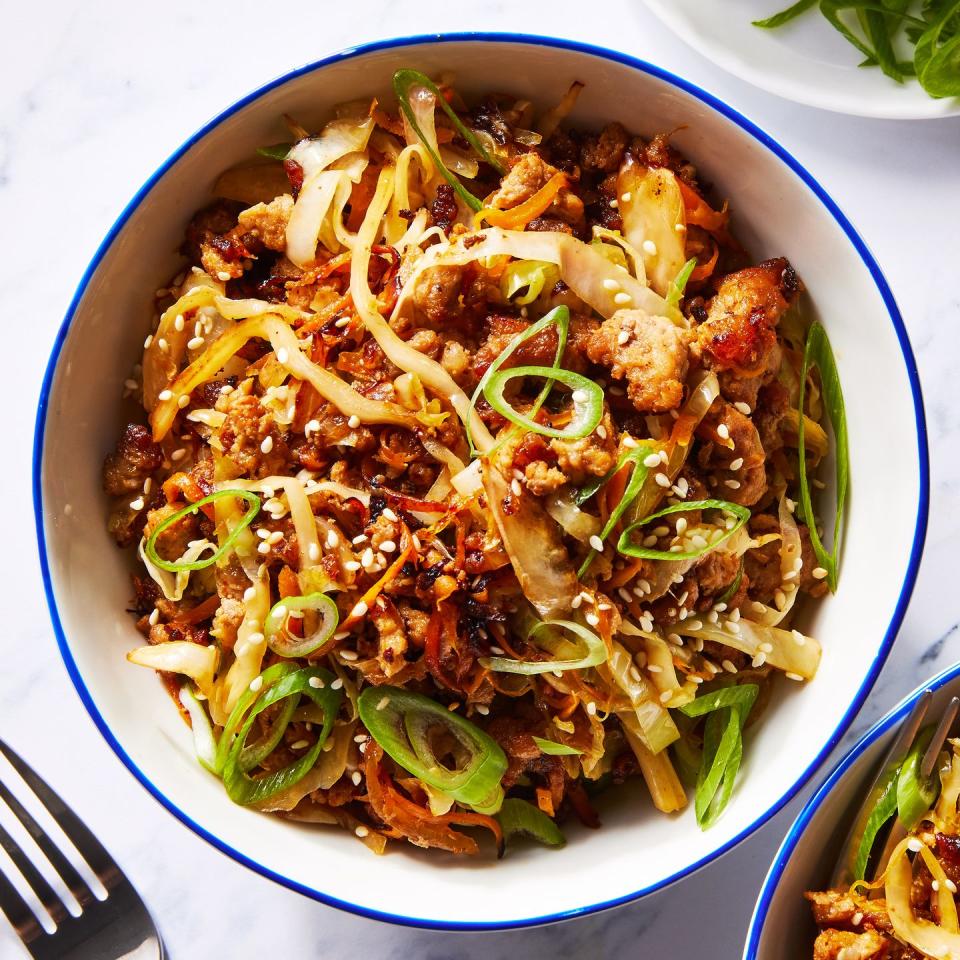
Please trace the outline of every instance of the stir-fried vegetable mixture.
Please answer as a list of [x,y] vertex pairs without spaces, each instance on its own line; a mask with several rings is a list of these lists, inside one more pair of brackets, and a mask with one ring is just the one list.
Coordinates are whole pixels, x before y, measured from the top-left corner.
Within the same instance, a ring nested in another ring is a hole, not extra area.
[[143,403],[149,423],[131,422],[105,464],[104,487],[114,501],[108,528],[121,546],[138,548],[133,607],[147,642],[129,660],[160,671],[193,729],[198,756],[236,802],[295,819],[342,825],[379,853],[390,840],[474,854],[481,835],[562,844],[564,821],[598,825],[595,800],[609,785],[642,776],[656,809],[669,813],[685,808],[692,789],[698,822],[708,827],[734,796],[751,724],[777,693],[775,674],[810,681],[818,668],[820,645],[788,625],[798,595],[819,596],[835,586],[843,494],[834,516],[817,518],[818,465],[833,447],[842,491],[847,485],[844,404],[827,334],[794,309],[802,284],[785,258],[752,265],[730,229],[730,211],[708,201],[695,169],[663,134],[645,140],[613,122],[598,133],[565,127],[581,84],[539,118],[531,103],[498,93],[468,105],[447,80],[403,69],[395,78],[396,103],[366,100],[342,105],[314,133],[287,117],[292,142],[260,148],[259,158],[219,176],[216,201],[191,219],[183,250],[191,265],[157,294],[157,317],[126,393]]
[[957,910],[957,894],[960,881],[960,740],[949,740],[928,780],[922,776],[920,759],[930,743],[934,729],[932,725],[921,732],[906,758],[884,773],[876,784],[855,835],[852,887],[807,893],[819,931],[814,947],[814,960],[944,960],[960,955],[960,923]]

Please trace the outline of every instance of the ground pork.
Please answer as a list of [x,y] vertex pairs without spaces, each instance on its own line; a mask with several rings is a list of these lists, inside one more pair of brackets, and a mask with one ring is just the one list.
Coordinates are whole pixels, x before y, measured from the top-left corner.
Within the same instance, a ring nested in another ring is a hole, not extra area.
[[235,391],[218,399],[216,409],[227,414],[218,434],[225,456],[233,462],[239,474],[260,478],[275,474],[284,474],[289,452],[286,443],[275,420],[267,413],[257,397]]
[[[715,295],[706,307],[706,320],[696,329],[696,344],[710,366],[720,371],[732,371],[735,378],[754,378],[779,366],[779,350],[775,329],[780,318],[797,297],[801,284],[794,270],[784,258],[776,258],[728,275],[721,281]],[[728,390],[732,388],[732,378],[726,378]]]
[[418,279],[414,288],[413,303],[417,315],[424,325],[436,327],[442,326],[456,309],[461,292],[463,277],[463,267],[454,265],[441,265],[425,269]]
[[754,423],[731,404],[718,400],[712,406],[698,428],[696,433],[702,442],[696,461],[708,477],[708,483],[715,494],[729,501],[747,506],[755,505],[767,491],[765,453]]
[[257,238],[269,249],[280,252],[286,250],[286,230],[294,205],[292,196],[285,194],[277,197],[268,204],[260,203],[238,214],[238,225],[244,232]]
[[627,379],[627,395],[640,413],[664,412],[678,407],[682,401],[684,384],[688,368],[688,350],[686,333],[665,318],[651,316],[640,310],[619,310],[592,334],[586,346],[586,352],[593,362],[609,368],[614,379]]
[[[546,162],[537,154],[530,152],[521,155],[504,179],[491,201],[491,205],[500,209],[510,209],[531,198],[558,170]],[[582,225],[584,218],[584,204],[580,197],[570,189],[562,188],[551,205],[547,208],[546,215],[553,216],[574,227]]]
[[103,489],[108,495],[118,497],[142,492],[144,482],[163,463],[163,454],[159,445],[153,441],[150,432],[145,426],[138,424],[128,424],[119,440],[115,451],[106,458],[103,469]]
[[814,945],[814,960],[892,960],[888,952],[889,939],[873,930],[856,933],[850,931],[824,930],[818,936]]

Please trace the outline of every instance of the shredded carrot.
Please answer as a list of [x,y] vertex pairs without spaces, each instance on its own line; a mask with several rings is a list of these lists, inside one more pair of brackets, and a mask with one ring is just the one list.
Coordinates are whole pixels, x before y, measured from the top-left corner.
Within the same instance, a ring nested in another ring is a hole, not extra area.
[[642,558],[626,558],[624,567],[614,572],[611,577],[604,581],[605,587],[612,589],[622,586],[632,580],[642,567],[643,563]]
[[542,214],[554,201],[559,193],[567,184],[566,175],[562,172],[557,172],[535,194],[520,204],[507,210],[501,210],[494,207],[484,207],[474,216],[474,228],[479,229],[485,220],[491,225],[505,229],[521,229],[534,219]]
[[381,578],[364,593],[357,604],[363,612],[359,614],[351,613],[341,626],[341,630],[348,629],[360,621],[385,587],[391,583],[397,577],[405,563],[415,554],[415,548],[408,528],[404,525],[400,543],[401,548],[397,557]]
[[208,619],[215,614],[220,605],[220,598],[219,594],[215,594],[194,607],[187,611],[179,614],[171,621],[178,624],[196,624]]
[[540,810],[552,818],[555,816],[555,812],[551,794],[549,790],[544,788],[538,787],[536,790],[537,804]]
[[[207,495],[189,474],[181,471],[168,478],[162,485],[162,490],[168,504],[172,504],[179,499],[180,494],[188,503],[194,503]],[[211,520],[215,519],[215,504],[209,503],[199,509]]]
[[354,185],[350,198],[350,211],[346,224],[348,230],[355,232],[359,230],[375,191],[379,175],[379,168],[369,164],[364,171],[359,182]]
[[324,307],[308,321],[297,329],[298,336],[304,338],[314,333],[321,328],[338,313],[352,307],[352,296],[347,292]]
[[726,227],[729,215],[726,209],[719,211],[713,210],[700,195],[700,194],[680,178],[677,178],[685,208],[687,223],[699,226],[711,233],[726,232]]
[[713,242],[713,251],[711,256],[708,261],[701,263],[694,269],[689,278],[690,282],[695,282],[703,280],[710,276],[713,272],[717,264],[719,253],[719,247],[717,243]]
[[404,131],[403,124],[399,116],[394,116],[377,107],[373,108],[370,114],[374,119],[376,124],[391,133],[402,138],[404,137]]

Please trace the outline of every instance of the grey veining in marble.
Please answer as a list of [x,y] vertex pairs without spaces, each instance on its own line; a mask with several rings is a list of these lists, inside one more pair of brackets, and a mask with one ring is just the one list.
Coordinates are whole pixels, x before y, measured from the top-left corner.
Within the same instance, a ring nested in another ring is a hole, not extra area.
[[[204,844],[153,802],[112,755],[78,701],[56,651],[42,596],[30,510],[31,415],[50,344],[82,269],[120,209],[161,160],[202,122],[243,93],[293,66],[363,40],[420,32],[485,29],[556,33],[621,48],[685,75],[739,108],[782,141],[840,202],[884,267],[912,336],[926,396],[933,474],[931,524],[920,579],[898,643],[854,730],[860,731],[914,685],[960,656],[955,550],[960,534],[960,405],[957,401],[959,288],[957,261],[959,119],[908,124],[837,117],[769,97],[714,68],[664,31],[635,0],[526,0],[522,2],[358,0],[281,6],[238,0],[228,5],[169,0],[164,4],[50,1],[4,6],[4,52],[0,60],[0,231],[3,260],[0,311],[7,332],[4,389],[15,415],[5,417],[2,499],[7,506],[2,571],[4,629],[0,636],[2,734],[43,771],[108,843],[159,919],[175,959],[238,957],[502,960],[506,958],[739,958],[746,924],[767,866],[799,804],[793,804],[755,837],[681,886],[607,914],[542,929],[509,933],[458,935],[410,931],[356,918],[313,903],[250,873]],[[19,948],[0,925],[0,957],[15,957]]]

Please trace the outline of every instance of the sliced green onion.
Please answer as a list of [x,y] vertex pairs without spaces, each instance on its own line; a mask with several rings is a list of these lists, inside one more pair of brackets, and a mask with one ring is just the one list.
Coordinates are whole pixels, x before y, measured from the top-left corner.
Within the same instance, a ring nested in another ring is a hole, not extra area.
[[[501,293],[505,299],[516,305],[528,305],[539,297],[548,283],[554,284],[559,278],[559,269],[553,264],[545,261],[527,260],[515,260],[508,265],[501,278]],[[518,291],[527,291],[518,296]]]
[[[647,478],[649,471],[643,461],[655,451],[653,446],[641,444],[637,447],[629,449],[620,456],[616,465],[606,476],[582,489],[577,503],[583,503],[623,468],[629,464],[631,468],[631,474],[620,501],[611,513],[605,526],[599,535],[601,541],[605,541],[631,504],[635,501]],[[584,577],[597,551],[591,547],[578,572],[578,578]]]
[[915,70],[918,80],[929,95],[936,98],[960,95],[960,3],[955,0],[948,0],[938,9],[932,3],[925,6],[925,28],[917,38],[914,60]]
[[[619,552],[631,557],[662,560],[678,560],[697,559],[714,549],[739,530],[750,519],[750,510],[743,506],[722,500],[710,499],[706,500],[683,502],[669,506],[646,517],[629,526],[621,535],[617,548]],[[673,514],[696,510],[707,510],[718,509],[730,514],[737,519],[731,529],[725,529],[720,537],[711,540],[703,547],[688,551],[665,551],[643,547],[632,542],[630,538],[634,531],[657,519]]]
[[940,781],[937,771],[924,780],[920,770],[922,759],[935,730],[935,726],[931,725],[920,731],[901,767],[897,779],[897,811],[900,822],[907,831],[912,830],[933,805],[939,795]]
[[[843,396],[834,356],[827,334],[821,324],[816,321],[810,326],[804,351],[800,383],[798,438],[800,504],[802,515],[809,529],[810,540],[820,566],[827,570],[827,581],[831,591],[836,591],[842,519],[849,481],[849,459],[847,426]],[[836,510],[833,528],[833,545],[830,553],[826,550],[817,532],[808,477],[805,452],[804,405],[807,375],[812,366],[819,368],[823,398],[834,434],[836,447]]]
[[583,751],[565,744],[535,736],[531,738],[544,755],[582,755]]
[[526,801],[518,798],[507,798],[503,803],[497,817],[505,838],[518,834],[526,836],[548,846],[562,846],[565,842],[564,836],[553,820],[537,807]]
[[[215,564],[232,546],[242,532],[253,520],[259,511],[261,503],[260,498],[250,491],[237,489],[228,489],[215,492],[191,504],[162,521],[154,530],[145,544],[144,551],[151,563],[160,568],[169,572],[192,571],[203,569]],[[213,554],[198,560],[181,562],[165,560],[157,555],[156,544],[157,538],[169,527],[183,518],[197,512],[202,507],[225,497],[232,497],[245,500],[250,507]]]
[[[600,386],[583,375],[561,368],[534,366],[522,366],[497,371],[489,380],[484,390],[484,395],[491,406],[506,419],[537,434],[560,439],[577,439],[590,435],[601,421],[603,414],[604,393]],[[528,376],[543,377],[551,384],[556,380],[572,389],[574,415],[567,427],[561,430],[543,425],[514,409],[504,397],[504,391],[511,380]]]
[[258,147],[256,153],[264,157],[281,161],[285,160],[289,152],[295,144],[288,142]]
[[[371,736],[397,764],[428,785],[449,795],[462,804],[486,812],[498,809],[503,796],[500,784],[507,767],[507,759],[499,744],[474,724],[427,697],[409,690],[386,686],[366,687],[357,700],[360,718]],[[438,729],[457,743],[457,768],[450,768],[435,751],[430,735]]]
[[[471,407],[475,407],[480,395],[484,394],[491,379],[522,344],[553,324],[557,327],[558,343],[554,358],[553,366],[557,367],[565,351],[568,333],[570,315],[568,307],[561,305],[548,312],[542,318],[514,337],[493,361],[483,375],[471,399]],[[531,408],[531,415],[535,415],[545,401],[552,388],[552,381],[547,381]],[[475,456],[477,451],[474,445],[470,425],[472,417],[466,420],[467,433],[471,456]]]
[[[538,644],[552,654],[561,649],[572,648],[571,652],[581,656],[535,661],[524,661],[500,657],[479,658],[480,664],[491,671],[529,675],[558,671],[576,670],[594,666],[606,661],[608,656],[606,644],[597,634],[580,624],[570,621],[538,621],[529,631],[526,638],[531,643],[540,635]],[[578,638],[572,644],[555,635],[557,630],[565,630]]]
[[671,282],[668,288],[665,299],[668,304],[672,306],[678,305],[684,294],[688,282],[697,265],[697,258],[691,258],[686,262],[677,275]]
[[743,728],[760,689],[756,684],[741,684],[736,686],[724,687],[699,697],[678,709],[687,717],[706,716],[702,756],[695,789],[695,812],[699,826],[705,830],[715,823],[729,802],[742,759],[743,744],[742,737]]
[[205,708],[190,685],[185,683],[180,689],[179,696],[180,702],[190,717],[196,755],[199,763],[212,773],[217,773],[216,760],[217,742],[210,719]]
[[894,815],[897,809],[897,785],[899,768],[895,765],[877,786],[874,791],[875,801],[865,822],[851,869],[854,880],[864,880],[868,863],[878,834],[882,828]]
[[396,72],[393,78],[393,86],[401,110],[437,169],[461,200],[474,212],[479,212],[483,207],[482,202],[465,188],[459,179],[445,166],[436,150],[427,141],[409,101],[409,94],[412,86],[422,86],[431,92],[436,97],[436,102],[452,120],[458,131],[484,159],[502,175],[505,171],[500,164],[493,160],[475,135],[465,127],[433,83],[423,74],[413,70],[402,69]]
[[726,603],[737,593],[742,581],[744,570],[744,563],[742,558],[741,558],[735,578],[731,583],[718,598],[715,603]]
[[[234,802],[245,805],[259,803],[299,782],[314,766],[333,727],[343,696],[341,691],[331,688],[336,676],[318,666],[295,669],[290,664],[278,664],[261,674],[261,681],[252,701],[246,699],[247,690],[234,709],[222,734],[217,758],[224,754],[222,774],[227,793]],[[323,711],[323,724],[313,744],[301,757],[284,767],[258,777],[251,777],[248,772],[263,762],[280,742],[302,696],[306,696]],[[246,741],[257,717],[274,704],[280,704],[280,713],[272,718],[270,732],[260,741],[249,747]],[[276,671],[276,667],[285,667],[283,671]]]
[[484,161],[501,175],[507,172],[506,168],[486,150],[482,142],[471,129],[463,123],[436,86],[424,73],[410,69],[401,69],[394,74],[393,87],[401,103],[408,103],[409,89],[414,85],[423,86],[436,96],[437,103],[448,117],[457,131],[470,145]]
[[[269,648],[279,655],[288,658],[308,656],[328,641],[335,631],[339,622],[339,611],[333,599],[325,593],[315,593],[305,596],[292,596],[279,601],[271,610],[264,623],[264,632]],[[306,611],[316,622],[308,631],[306,618],[304,618],[304,636],[300,637],[290,633],[287,624],[291,611]]]

